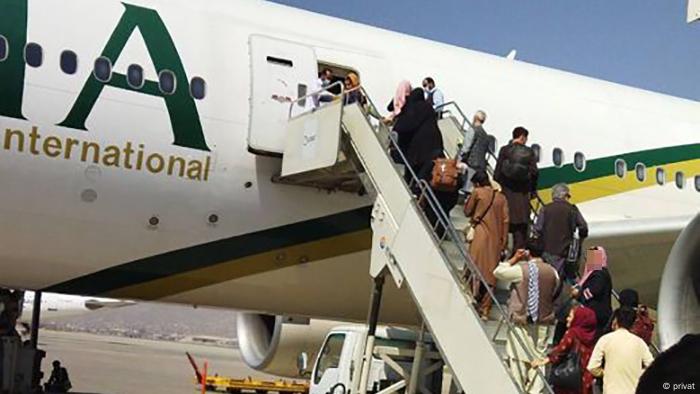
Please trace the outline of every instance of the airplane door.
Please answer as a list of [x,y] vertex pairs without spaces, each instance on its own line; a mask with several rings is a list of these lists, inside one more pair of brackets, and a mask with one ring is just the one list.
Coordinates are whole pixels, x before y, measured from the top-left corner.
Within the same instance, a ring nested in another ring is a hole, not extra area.
[[[250,39],[252,87],[251,92],[251,113],[248,138],[248,146],[251,151],[263,154],[280,154],[284,153],[286,125],[292,101],[311,92],[317,78],[318,68],[315,52],[312,47],[288,41],[253,34]],[[305,101],[297,104],[302,109],[305,105]]]

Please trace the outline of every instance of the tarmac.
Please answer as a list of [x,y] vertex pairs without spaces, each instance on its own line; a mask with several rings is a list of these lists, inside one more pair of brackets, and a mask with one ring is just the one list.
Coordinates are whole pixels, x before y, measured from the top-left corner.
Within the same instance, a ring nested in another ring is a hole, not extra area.
[[238,349],[186,343],[149,340],[78,333],[40,330],[39,347],[47,353],[42,365],[45,377],[49,376],[52,361],[58,359],[67,369],[73,386],[72,393],[108,394],[191,394],[196,393],[194,372],[184,352],[190,352],[201,367],[204,361],[208,361],[210,374],[242,378],[249,376],[261,379],[275,379],[275,377],[258,372],[247,367],[240,357]]

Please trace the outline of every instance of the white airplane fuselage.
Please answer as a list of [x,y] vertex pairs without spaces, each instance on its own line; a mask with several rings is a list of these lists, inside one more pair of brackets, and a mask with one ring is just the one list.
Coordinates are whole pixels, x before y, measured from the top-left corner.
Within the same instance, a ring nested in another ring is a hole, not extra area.
[[[11,0],[0,3],[0,35],[8,41],[8,57],[0,62],[0,176],[0,284],[9,287],[225,307],[273,313],[356,320],[366,317],[370,236],[368,197],[272,183],[270,178],[280,172],[281,159],[255,154],[254,140],[265,146],[284,140],[284,130],[265,116],[268,108],[279,116],[289,110],[289,103],[270,101],[272,94],[295,97],[300,92],[283,78],[315,78],[318,63],[357,71],[367,91],[380,107],[389,101],[399,80],[408,79],[417,84],[426,76],[433,76],[447,98],[470,112],[483,108],[489,116],[486,128],[503,145],[516,125],[530,129],[530,142],[541,145],[542,193],[557,182],[570,182],[575,199],[589,222],[593,240],[611,247],[611,268],[617,286],[638,286],[647,302],[654,303],[665,258],[679,231],[697,214],[698,200],[694,177],[700,173],[700,104],[662,95],[258,1],[117,0]],[[395,289],[388,289],[382,318],[396,323],[415,320],[409,297]],[[44,52],[42,65],[34,68],[17,59],[26,43],[38,43]],[[93,63],[102,56],[114,63],[111,81],[99,81],[93,73]],[[157,82],[164,69],[178,77],[175,95],[160,93]],[[142,67],[146,81],[143,87],[129,87],[124,76],[132,63]],[[206,80],[206,95],[202,100],[191,98],[186,85],[194,76]],[[70,75],[61,70],[60,57],[66,49],[77,54],[77,73]],[[268,57],[294,59],[289,71],[281,71]],[[576,151],[585,155],[586,167],[579,172],[571,166]],[[616,159],[625,160],[627,173],[622,180],[614,174]],[[565,164],[561,169],[553,164],[552,149],[562,149]],[[656,170],[664,169],[664,185],[656,185]],[[644,164],[642,182],[635,177],[636,164]],[[683,172],[682,190],[674,185],[676,172]]]

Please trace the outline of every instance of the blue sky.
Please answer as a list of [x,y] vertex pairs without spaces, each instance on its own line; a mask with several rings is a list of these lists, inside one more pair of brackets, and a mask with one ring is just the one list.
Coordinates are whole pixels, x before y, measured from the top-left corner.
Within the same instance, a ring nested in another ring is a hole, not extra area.
[[274,0],[279,3],[464,47],[505,56],[512,49],[517,49],[520,60],[695,100],[700,100],[700,22],[690,25],[686,24],[686,0],[538,0],[534,1],[504,0]]

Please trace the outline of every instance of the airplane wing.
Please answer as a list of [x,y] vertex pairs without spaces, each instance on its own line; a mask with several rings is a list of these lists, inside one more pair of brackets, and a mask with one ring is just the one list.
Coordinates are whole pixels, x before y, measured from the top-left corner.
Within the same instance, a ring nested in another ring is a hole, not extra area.
[[605,247],[608,254],[609,268],[614,280],[614,287],[618,290],[629,288],[637,289],[643,302],[649,305],[655,305],[658,299],[659,287],[664,268],[670,252],[680,233],[691,221],[693,216],[652,219],[605,221],[589,223],[590,233],[585,242],[585,247],[597,245]]
[[664,234],[676,237],[690,222],[695,216],[683,216],[679,217],[670,217],[647,219],[621,220],[593,222],[590,226],[591,229],[589,237],[589,241],[596,240],[603,240],[631,238],[637,239],[637,237],[644,236],[656,237]]
[[87,309],[91,311],[104,308],[107,309],[112,309],[117,308],[134,305],[137,303],[133,301],[122,300],[106,299],[87,299],[84,304]]

